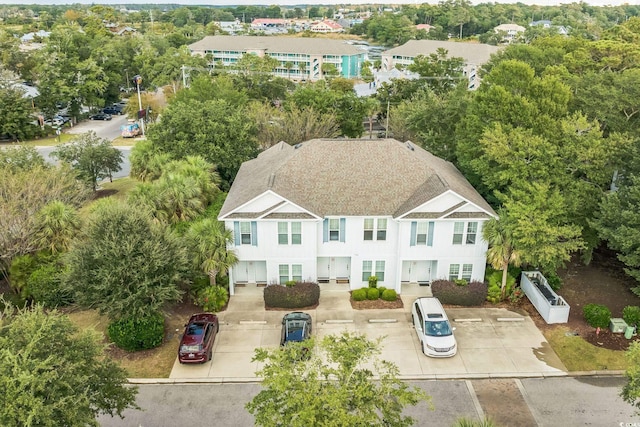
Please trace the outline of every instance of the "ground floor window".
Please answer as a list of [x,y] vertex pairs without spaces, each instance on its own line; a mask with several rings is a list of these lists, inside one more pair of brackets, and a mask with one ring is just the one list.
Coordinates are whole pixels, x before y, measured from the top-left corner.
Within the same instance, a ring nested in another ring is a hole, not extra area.
[[462,274],[460,274],[461,270],[461,264],[450,264],[449,273],[449,280],[454,281],[454,280],[463,279],[470,281],[472,276],[473,264],[462,264]]
[[290,265],[286,264],[279,264],[279,283],[282,285],[286,284],[286,282],[291,281],[302,282],[302,264],[294,264]]

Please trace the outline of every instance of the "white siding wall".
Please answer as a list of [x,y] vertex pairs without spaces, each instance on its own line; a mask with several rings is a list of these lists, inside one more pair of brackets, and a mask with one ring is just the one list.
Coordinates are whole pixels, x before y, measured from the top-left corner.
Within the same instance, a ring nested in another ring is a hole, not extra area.
[[[403,260],[437,260],[437,270],[433,275],[433,279],[448,278],[450,264],[460,264],[460,272],[463,264],[473,264],[472,280],[483,280],[485,270],[487,243],[482,240],[482,225],[485,220],[465,219],[457,220],[465,223],[465,232],[468,221],[477,221],[478,225],[475,244],[453,244],[454,220],[434,220],[433,246],[420,245],[410,246],[411,230],[411,220],[403,220],[397,221],[387,218],[387,235],[385,241],[364,241],[364,217],[346,217],[345,230],[345,242],[335,241],[323,242],[323,220],[310,220],[300,221],[302,225],[302,245],[278,245],[278,220],[258,220],[257,230],[258,246],[246,245],[233,246],[240,260],[266,261],[268,283],[278,282],[280,264],[302,264],[303,280],[317,280],[317,257],[347,257],[351,259],[349,272],[351,290],[366,286],[366,281],[362,281],[362,261],[372,261],[375,275],[375,261],[385,261],[385,279],[380,285],[400,291],[401,268]],[[226,221],[225,225],[230,231],[234,229],[234,221]]]

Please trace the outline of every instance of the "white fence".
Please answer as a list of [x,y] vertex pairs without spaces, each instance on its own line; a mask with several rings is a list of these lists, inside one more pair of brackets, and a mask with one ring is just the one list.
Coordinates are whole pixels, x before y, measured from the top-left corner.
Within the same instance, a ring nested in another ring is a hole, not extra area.
[[522,272],[520,287],[525,293],[531,302],[548,324],[557,323],[567,323],[569,314],[570,307],[567,303],[561,296],[557,295],[549,285],[545,277],[539,271],[531,271],[527,272]]

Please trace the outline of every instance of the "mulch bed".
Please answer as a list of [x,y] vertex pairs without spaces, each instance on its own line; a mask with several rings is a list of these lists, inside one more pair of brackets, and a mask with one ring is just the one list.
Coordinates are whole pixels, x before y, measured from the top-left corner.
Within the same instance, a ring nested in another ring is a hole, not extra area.
[[315,304],[310,306],[298,308],[291,308],[273,307],[265,305],[265,310],[268,311],[287,311],[291,312],[292,311],[296,311],[313,310],[317,308],[319,304]]
[[387,301],[380,299],[374,300],[370,300],[356,301],[350,298],[350,302],[353,309],[359,310],[374,309],[393,309],[404,308],[402,300],[398,297],[395,301]]

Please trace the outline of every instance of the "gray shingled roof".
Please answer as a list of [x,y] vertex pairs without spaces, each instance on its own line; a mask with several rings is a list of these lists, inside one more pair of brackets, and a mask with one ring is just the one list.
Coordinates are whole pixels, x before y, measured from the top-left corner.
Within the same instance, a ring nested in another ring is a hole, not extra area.
[[482,65],[490,59],[491,54],[498,52],[502,47],[488,45],[486,44],[444,41],[432,40],[411,40],[400,46],[387,50],[381,54],[385,56],[396,56],[415,57],[421,54],[426,56],[436,52],[438,48],[445,48],[448,52],[448,57],[460,57],[464,59],[466,64]]
[[209,51],[214,50],[237,51],[242,52],[253,49],[264,50],[268,53],[298,53],[324,55],[351,55],[364,54],[364,51],[341,40],[336,40],[321,38],[284,37],[266,36],[231,36],[221,35],[219,36],[206,36],[201,40],[188,46],[191,51]]
[[261,153],[257,158],[243,163],[235,179],[220,213],[221,217],[227,214],[265,192],[270,190],[320,217],[337,215],[344,216],[400,216],[448,190],[453,191],[491,214],[495,214],[489,205],[452,164],[437,157],[410,142],[402,143],[394,139],[316,139],[305,142],[294,147],[282,142]]

